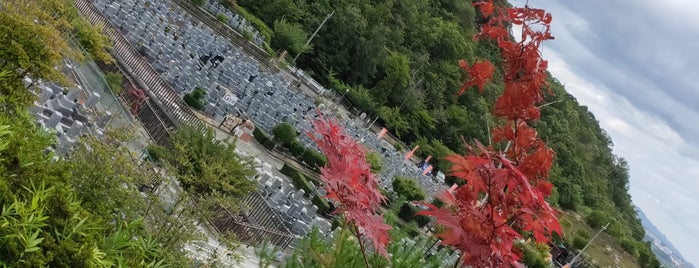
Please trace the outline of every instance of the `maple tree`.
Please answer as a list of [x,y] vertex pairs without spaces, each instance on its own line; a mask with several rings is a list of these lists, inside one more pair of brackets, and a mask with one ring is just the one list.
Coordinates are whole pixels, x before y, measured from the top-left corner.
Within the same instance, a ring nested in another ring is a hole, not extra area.
[[360,148],[355,140],[344,133],[344,129],[335,121],[321,116],[314,123],[315,134],[308,131],[307,135],[312,139],[327,158],[327,166],[321,168],[321,175],[327,195],[325,197],[335,201],[338,206],[335,212],[343,216],[351,231],[358,239],[363,255],[368,266],[363,238],[370,240],[376,251],[384,257],[388,256],[386,246],[390,239],[388,232],[391,228],[377,212],[387,199],[378,189],[378,183],[371,171],[371,165],[367,163],[365,154]]
[[[470,155],[452,155],[445,158],[453,163],[451,175],[465,180],[466,184],[460,187],[455,186],[437,196],[446,205],[440,208],[425,202],[428,209],[417,214],[436,217],[436,223],[444,227],[443,231],[437,234],[445,244],[450,245],[461,251],[460,264],[476,267],[500,267],[509,265],[518,266],[522,254],[515,246],[516,241],[523,239],[522,233],[529,233],[537,242],[547,243],[553,233],[563,234],[554,211],[545,200],[551,194],[553,185],[547,180],[554,154],[537,135],[537,131],[526,123],[539,118],[537,104],[543,100],[543,89],[547,86],[546,79],[547,62],[541,58],[540,48],[543,41],[553,39],[550,33],[551,14],[541,9],[535,9],[528,6],[508,8],[497,7],[490,1],[473,3],[489,19],[474,38],[487,38],[496,42],[503,59],[504,92],[496,101],[493,113],[507,121],[504,125],[493,130],[493,141],[506,147],[499,150],[492,146],[485,146],[476,141],[474,146],[466,145]],[[486,61],[474,63],[471,67],[463,60],[458,63],[468,76],[458,94],[475,85],[482,91],[483,85],[492,80],[493,65]],[[508,29],[511,24],[522,26],[521,41],[512,40]]]

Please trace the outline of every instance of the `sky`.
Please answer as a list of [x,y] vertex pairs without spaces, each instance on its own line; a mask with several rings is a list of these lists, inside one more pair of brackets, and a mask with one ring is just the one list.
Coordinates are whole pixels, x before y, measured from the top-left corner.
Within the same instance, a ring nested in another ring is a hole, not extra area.
[[[699,19],[699,5],[693,0],[666,0],[660,1],[640,0],[529,0],[530,7],[542,8],[552,13],[553,19],[551,29],[555,39],[544,43],[543,56],[549,63],[549,70],[582,105],[588,106],[602,126],[613,139],[614,153],[626,159],[630,166],[630,191],[634,204],[641,208],[655,226],[661,231],[689,262],[699,265],[699,207]],[[513,5],[524,6],[524,0],[510,0]]]

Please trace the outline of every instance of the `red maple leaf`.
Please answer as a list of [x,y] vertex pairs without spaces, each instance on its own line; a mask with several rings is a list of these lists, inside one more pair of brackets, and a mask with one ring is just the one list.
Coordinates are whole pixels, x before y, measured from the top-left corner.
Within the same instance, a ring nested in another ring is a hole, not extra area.
[[465,60],[459,60],[460,67],[468,73],[468,79],[464,81],[464,82],[458,93],[459,96],[464,93],[466,89],[472,86],[477,86],[481,92],[484,85],[490,81],[495,68],[489,61],[483,61],[474,63],[470,68]]
[[378,210],[385,201],[385,197],[378,189],[378,183],[370,170],[370,166],[366,161],[365,154],[356,141],[344,133],[343,128],[336,121],[322,117],[314,122],[315,133],[306,133],[316,143],[318,147],[328,159],[328,163],[326,167],[321,168],[321,178],[324,183],[324,188],[327,192],[326,198],[334,200],[338,207],[335,213],[343,215],[347,223],[356,227],[356,235],[361,236],[371,241],[376,251],[385,257],[389,256],[385,248],[390,239],[388,231],[392,228],[383,222],[383,218],[377,214]]
[[492,0],[489,0],[485,2],[476,2],[472,4],[474,7],[478,7],[483,16],[486,17],[493,15],[494,11],[494,6]]

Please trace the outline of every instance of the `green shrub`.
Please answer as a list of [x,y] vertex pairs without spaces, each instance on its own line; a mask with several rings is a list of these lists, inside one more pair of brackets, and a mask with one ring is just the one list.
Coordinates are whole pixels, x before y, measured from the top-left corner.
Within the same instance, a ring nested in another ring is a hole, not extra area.
[[223,23],[226,23],[227,24],[229,19],[225,14],[221,13],[220,13],[216,15],[217,20],[218,20]]
[[585,246],[588,242],[588,240],[579,234],[575,236],[572,243],[574,248],[577,249],[581,249],[585,247]]
[[153,162],[158,162],[162,159],[166,158],[168,153],[168,149],[162,146],[155,144],[150,144],[146,147],[146,151],[148,155]]
[[620,243],[623,249],[632,255],[636,257],[639,257],[639,252],[636,246],[636,242],[630,239],[623,239]]
[[281,123],[272,128],[272,133],[275,141],[280,143],[283,145],[288,147],[288,145],[297,140],[298,135],[294,127],[287,123]]
[[304,153],[306,149],[305,148],[301,143],[297,141],[293,141],[287,145],[287,148],[291,154],[300,159],[302,159]]
[[516,246],[522,251],[523,259],[522,257],[522,262],[526,267],[533,268],[547,268],[551,266],[546,260],[546,258],[549,254],[549,248],[544,244],[521,243]]
[[259,128],[255,128],[252,133],[254,138],[261,144],[265,143],[265,142],[269,141],[269,137],[261,130]]
[[423,189],[417,184],[415,180],[399,176],[396,176],[392,183],[394,191],[400,196],[404,196],[408,201],[420,201],[425,199],[425,194]]
[[405,221],[405,222],[409,222],[414,220],[418,225],[419,227],[423,227],[429,223],[430,219],[428,216],[415,215],[419,210],[419,209],[411,205],[410,206],[410,202],[405,202],[400,208],[398,215],[398,217]]
[[590,227],[595,228],[600,228],[611,221],[611,220],[608,215],[604,212],[599,210],[594,210],[586,217],[586,221]]
[[124,77],[123,76],[120,72],[109,72],[105,73],[105,79],[109,87],[114,94],[117,95],[121,94],[123,91],[122,85]]
[[200,87],[196,87],[192,92],[185,94],[183,98],[186,104],[187,104],[191,107],[197,110],[203,110],[204,106],[204,104],[203,99],[206,93],[206,91]]
[[380,172],[383,168],[382,159],[380,155],[378,153],[374,152],[370,152],[366,154],[366,161],[370,164],[371,172],[376,174]]
[[305,193],[304,196],[309,197],[315,190],[312,184],[299,172],[286,164],[284,164],[280,171],[283,174],[287,176],[292,179],[293,185],[298,189],[303,189]]
[[[251,23],[253,27],[257,29],[261,35],[265,38],[265,42],[269,42],[272,40],[273,32],[264,22],[249,12],[244,8],[238,5],[235,5],[235,11],[249,22]],[[252,40],[252,35],[250,35],[250,40]],[[245,33],[242,34],[245,35]]]

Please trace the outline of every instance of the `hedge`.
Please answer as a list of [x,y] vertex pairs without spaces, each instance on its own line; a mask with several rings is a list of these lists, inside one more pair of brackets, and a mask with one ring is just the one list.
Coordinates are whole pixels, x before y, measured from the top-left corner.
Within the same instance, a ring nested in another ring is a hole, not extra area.
[[253,137],[262,145],[266,148],[270,150],[274,149],[275,144],[265,133],[258,128],[253,129]]

